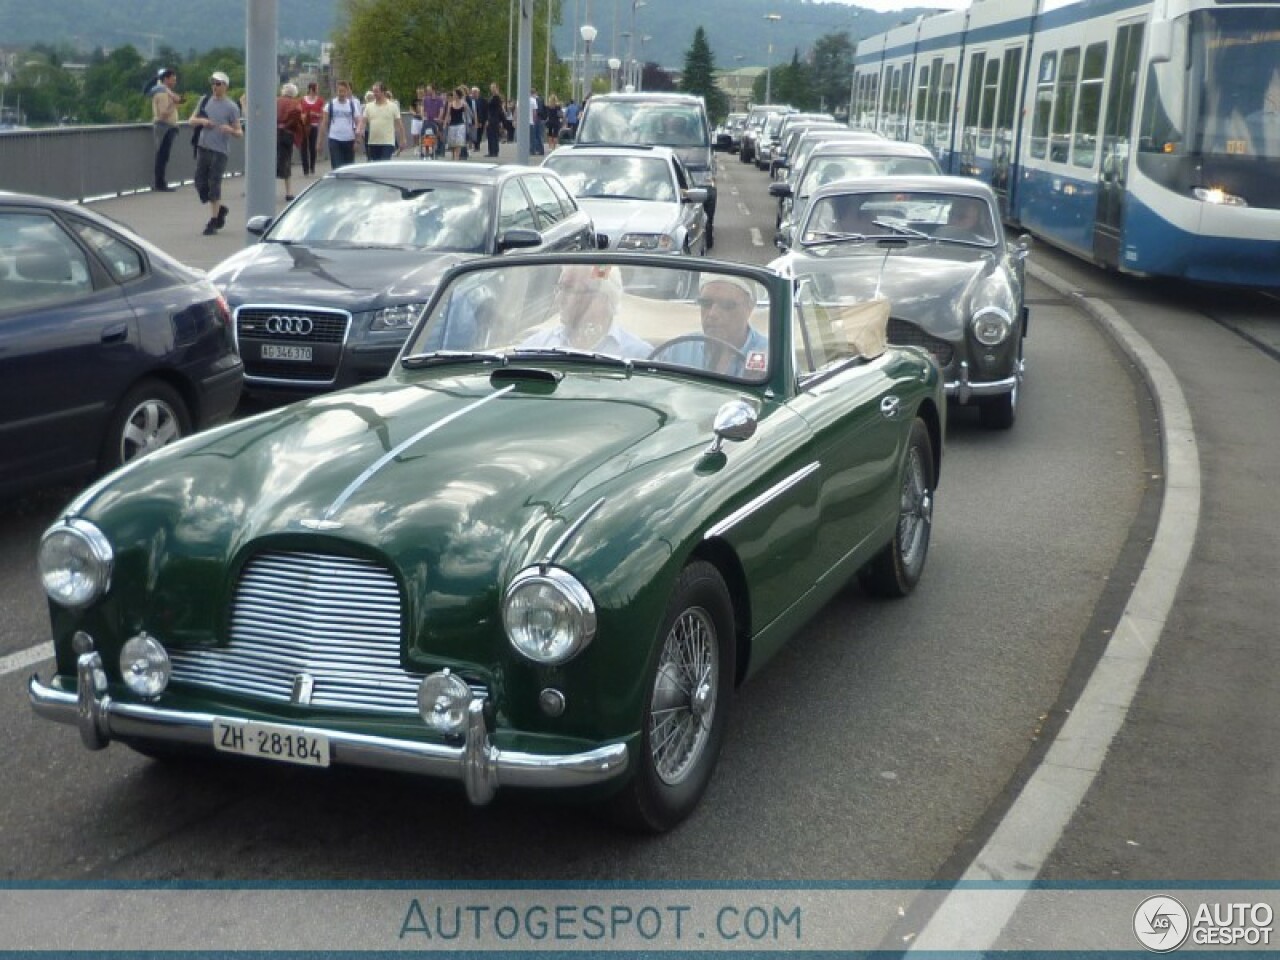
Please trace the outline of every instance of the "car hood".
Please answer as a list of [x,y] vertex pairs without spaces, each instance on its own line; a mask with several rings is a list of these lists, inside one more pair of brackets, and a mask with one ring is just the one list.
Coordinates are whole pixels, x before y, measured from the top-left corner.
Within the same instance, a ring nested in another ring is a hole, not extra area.
[[673,150],[689,170],[706,170],[710,168],[712,163],[710,159],[708,146],[672,146]]
[[963,339],[967,323],[974,308],[977,291],[985,286],[999,268],[994,254],[976,248],[947,244],[920,244],[902,247],[863,244],[846,246],[820,257],[798,251],[791,252],[774,262],[775,268],[800,275],[811,271],[836,272],[836,284],[841,295],[865,299],[880,296],[890,300],[892,315],[916,324],[933,335],[953,342]]
[[[311,400],[200,434],[140,460],[87,493],[70,509],[98,525],[116,548],[117,569],[134,571],[120,589],[140,591],[136,602],[144,606],[181,593],[183,605],[210,606],[197,620],[216,622],[216,590],[193,597],[189,588],[158,578],[219,584],[242,557],[271,548],[352,553],[385,563],[410,581],[407,595],[462,599],[485,596],[528,563],[546,558],[573,523],[601,498],[602,509],[556,557],[572,567],[575,550],[597,550],[608,542],[601,531],[618,526],[617,516],[638,518],[655,538],[660,517],[673,516],[674,484],[687,491],[708,442],[718,407],[741,394],[731,387],[608,371],[571,371],[549,389],[547,379],[498,383],[473,366],[467,375],[428,371],[405,380],[388,379]],[[686,495],[682,510],[692,509],[699,497]]]
[[606,233],[613,240],[628,232],[649,233],[671,233],[678,222],[678,206],[672,203],[656,202],[641,202],[625,200],[584,198],[579,200],[579,204],[590,216],[598,232]]
[[358,310],[386,304],[427,300],[447,268],[473,255],[418,250],[321,248],[267,242],[250,246],[212,268],[209,277],[233,306],[254,302],[284,304],[300,302]]

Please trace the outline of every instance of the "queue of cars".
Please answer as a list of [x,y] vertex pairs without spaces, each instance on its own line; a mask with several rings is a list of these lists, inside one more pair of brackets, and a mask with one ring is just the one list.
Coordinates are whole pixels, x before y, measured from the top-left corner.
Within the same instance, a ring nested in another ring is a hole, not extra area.
[[214,268],[223,341],[249,389],[310,393],[302,402],[197,435],[134,460],[82,492],[41,540],[39,570],[53,610],[55,674],[28,684],[37,714],[74,727],[91,750],[118,741],[152,757],[247,756],[315,767],[349,765],[419,773],[460,783],[472,804],[508,787],[566,790],[601,801],[624,825],[651,832],[670,830],[694,810],[713,773],[734,691],[851,578],[878,595],[905,597],[922,577],[950,404],[977,403],[988,426],[1012,425],[1023,369],[1025,244],[1006,240],[988,187],[918,168],[887,177],[877,158],[924,163],[920,150],[845,137],[831,121],[767,112],[743,118],[739,149],[774,165],[778,200],[791,203],[783,256],[765,268],[708,260],[715,191],[711,130],[699,100],[678,95],[592,97],[574,143],[554,151],[542,167],[399,162],[350,166],[317,181],[275,219],[250,222],[262,240]]

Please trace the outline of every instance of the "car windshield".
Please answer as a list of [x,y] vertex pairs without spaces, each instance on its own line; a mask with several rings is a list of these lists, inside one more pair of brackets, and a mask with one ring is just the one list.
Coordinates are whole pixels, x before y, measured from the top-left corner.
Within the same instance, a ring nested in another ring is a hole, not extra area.
[[936,161],[928,157],[858,156],[822,156],[809,165],[804,175],[798,192],[804,196],[812,194],[818,187],[844,179],[863,177],[929,175],[940,173]]
[[995,245],[997,234],[990,206],[983,198],[925,192],[860,192],[836,194],[822,197],[814,203],[801,233],[801,243],[808,245],[838,243],[857,239],[893,236],[918,239],[952,241],[983,246]]
[[510,365],[537,363],[614,363],[638,370],[689,372],[745,383],[761,383],[768,379],[771,311],[768,291],[762,284],[739,274],[690,266],[636,266],[579,260],[573,262],[547,261],[535,264],[498,264],[457,273],[439,295],[402,354],[401,365],[410,369],[441,364],[476,362]]
[[683,147],[708,145],[700,107],[694,104],[645,102],[641,101],[601,101],[593,101],[587,109],[577,140],[584,143],[631,143]]
[[329,177],[318,182],[284,212],[263,239],[276,242],[330,248],[358,248],[379,247],[484,253],[490,229],[490,189],[483,185],[403,180],[385,181],[369,178]]
[[579,198],[635,199],[668,202],[674,202],[676,198],[669,162],[662,157],[640,157],[580,154],[568,154],[549,157],[544,165],[559,174],[567,183],[571,192]]

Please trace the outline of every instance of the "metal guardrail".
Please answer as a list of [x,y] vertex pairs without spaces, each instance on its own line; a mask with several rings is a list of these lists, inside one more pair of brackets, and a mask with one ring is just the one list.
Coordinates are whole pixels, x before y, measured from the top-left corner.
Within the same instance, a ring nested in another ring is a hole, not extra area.
[[[79,201],[127,194],[152,188],[154,164],[154,142],[151,124],[81,126],[0,132],[0,190],[34,194],[66,200]],[[166,173],[171,184],[193,180],[195,162],[190,142],[192,128],[180,124]],[[242,175],[245,168],[244,139],[232,140],[227,169],[227,175]]]

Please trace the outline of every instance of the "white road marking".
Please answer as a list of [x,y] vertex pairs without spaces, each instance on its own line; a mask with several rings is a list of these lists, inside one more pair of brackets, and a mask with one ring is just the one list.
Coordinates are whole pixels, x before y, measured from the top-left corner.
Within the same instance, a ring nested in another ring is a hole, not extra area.
[[753,245],[759,247],[764,246],[764,241],[760,231],[758,228],[752,227],[750,230],[751,240]]
[[[1147,560],[1102,656],[1046,756],[980,852],[910,946],[909,952],[940,950],[983,953],[994,949],[1001,933],[1057,843],[1102,766],[1109,747],[1121,727],[1167,621],[1181,579],[1188,564],[1200,514],[1201,482],[1200,459],[1189,408],[1175,374],[1149,343],[1106,302],[1081,296],[1070,284],[1036,265],[1027,271],[1062,295],[1071,297],[1102,326],[1107,328],[1131,359],[1138,364],[1153,393],[1164,425],[1164,495],[1157,527]],[[991,898],[989,887],[992,880],[1016,885]]]
[[745,203],[739,202],[738,205],[739,212],[745,217],[750,217],[750,211]]
[[53,642],[47,642],[0,658],[0,677],[15,672],[50,658],[54,656]]

